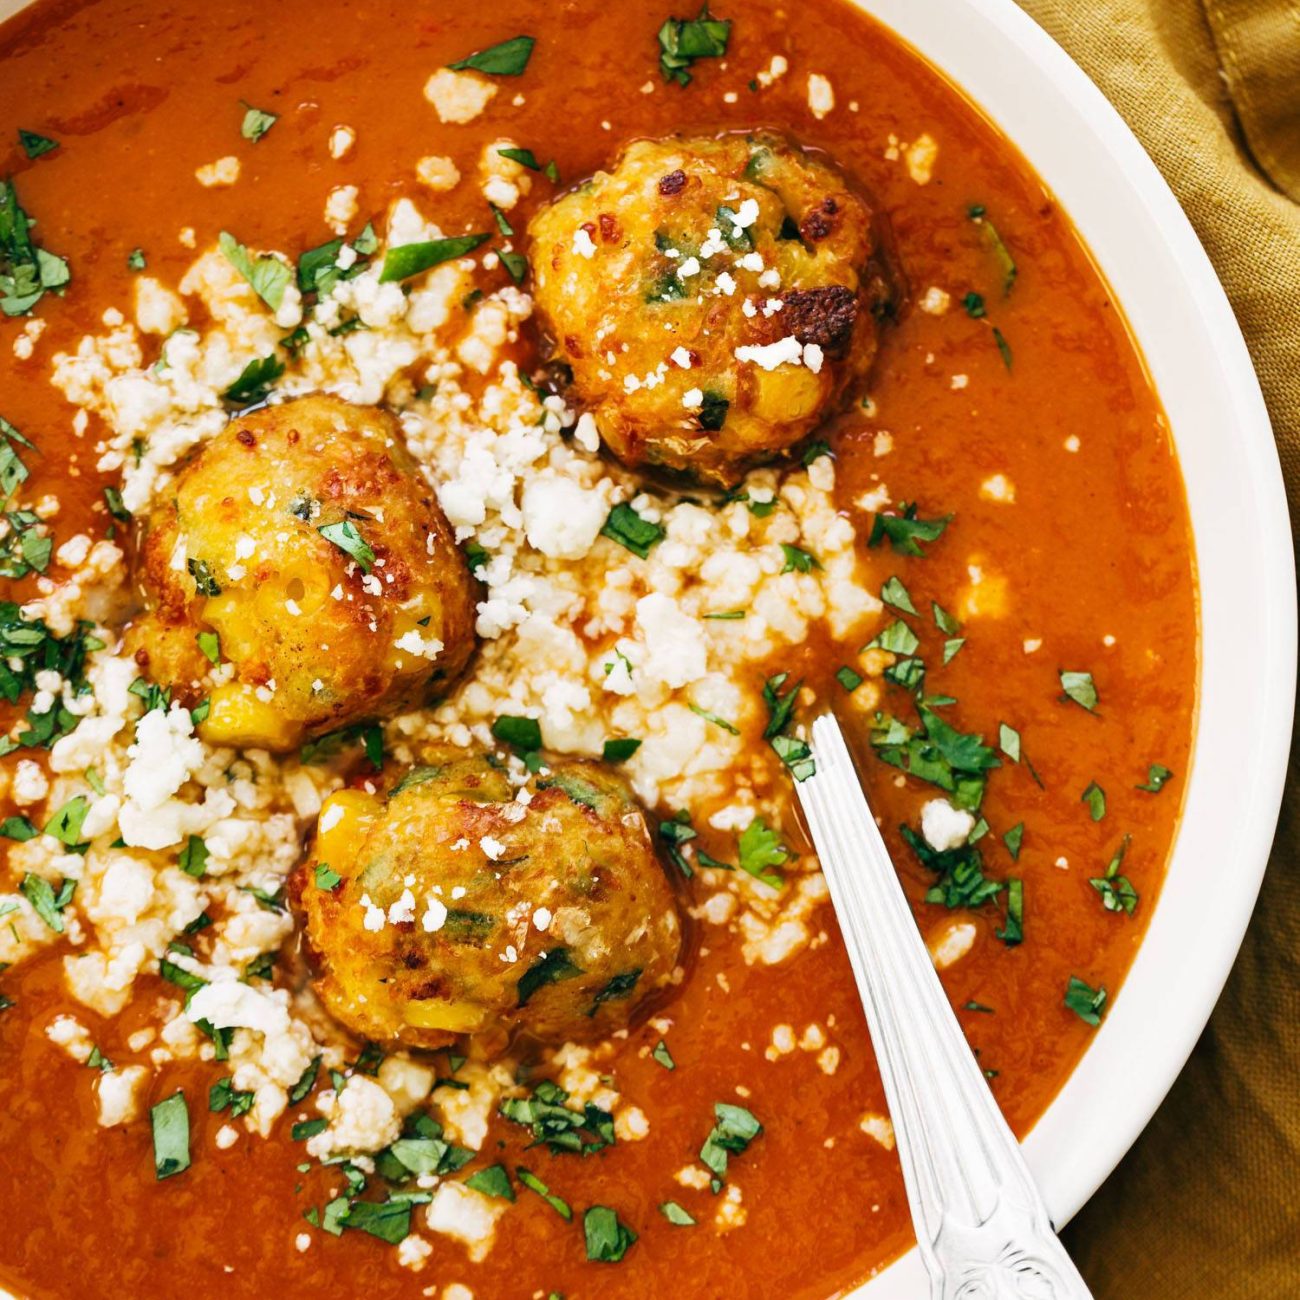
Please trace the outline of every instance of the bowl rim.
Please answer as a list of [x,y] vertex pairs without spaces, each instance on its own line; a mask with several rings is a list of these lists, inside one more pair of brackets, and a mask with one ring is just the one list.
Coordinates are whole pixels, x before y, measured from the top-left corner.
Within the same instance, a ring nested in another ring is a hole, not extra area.
[[[1281,468],[1258,381],[1231,306],[1190,223],[1156,167],[1113,106],[1057,43],[1011,0],[847,0],[880,23],[948,81],[1021,153],[1070,218],[1125,315],[1168,414],[1188,496],[1200,581],[1201,636],[1197,727],[1182,816],[1163,890],[1121,992],[1087,1052],[1024,1143],[1025,1153],[1058,1226],[1080,1209],[1134,1142],[1181,1071],[1212,1011],[1243,941],[1268,860],[1287,771],[1296,688],[1296,590],[1292,538]],[[863,1300],[913,1300],[929,1290],[918,1252],[914,1248],[852,1292]],[[1222,859],[1233,863],[1232,890],[1196,889],[1212,880]],[[1243,645],[1252,648],[1251,674],[1231,676]],[[27,0],[0,0],[0,21],[27,8]],[[1235,435],[1216,443],[1215,429]]]
[[[1123,313],[1168,416],[1188,500],[1199,581],[1200,645],[1196,731],[1180,822],[1162,891],[1122,989],[1084,1056],[1024,1142],[1024,1151],[1058,1227],[1078,1211],[1137,1139],[1187,1061],[1216,1004],[1245,936],[1271,850],[1288,764],[1296,685],[1296,588],[1292,536],[1280,463],[1258,380],[1230,303],[1190,222],[1155,165],[1114,107],[1067,53],[1011,0],[851,0],[935,69],[1019,150],[1074,225]],[[866,1300],[906,1300],[925,1293],[928,1281],[914,1248],[852,1293]],[[1252,669],[1245,689],[1232,669],[1244,646],[1251,647]],[[1232,889],[1208,889],[1223,862],[1231,864]]]

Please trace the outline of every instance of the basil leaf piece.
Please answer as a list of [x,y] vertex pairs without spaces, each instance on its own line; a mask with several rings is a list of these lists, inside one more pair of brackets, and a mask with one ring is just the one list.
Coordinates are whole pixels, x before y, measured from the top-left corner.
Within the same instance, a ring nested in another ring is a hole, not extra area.
[[627,502],[615,505],[601,530],[601,535],[611,539],[643,559],[647,558],[650,550],[667,534],[659,524],[646,520]]
[[651,1053],[652,1058],[662,1067],[670,1072],[675,1071],[676,1067],[675,1061],[665,1041],[660,1039]]
[[245,111],[241,126],[241,134],[246,140],[255,143],[264,137],[271,128],[279,119],[280,115],[259,109],[244,103]]
[[491,238],[490,234],[482,233],[397,246],[387,250],[380,276],[381,283],[405,280],[442,263],[464,256]]
[[343,1227],[363,1231],[394,1246],[410,1234],[410,1224],[413,1205],[417,1203],[413,1198],[405,1196],[394,1196],[384,1202],[352,1201],[339,1221]]
[[190,1165],[190,1126],[187,1102],[183,1091],[179,1090],[152,1107],[150,1111],[156,1178],[160,1181],[185,1171]]
[[704,709],[691,702],[688,706],[691,711],[705,720],[717,726],[733,735],[740,735],[739,729],[729,721],[714,713]]
[[888,626],[867,644],[866,649],[881,649],[898,655],[911,656],[919,646],[919,639],[907,624],[899,618]]
[[293,277],[293,270],[277,257],[267,254],[252,257],[246,248],[228,232],[222,230],[218,240],[219,248],[230,264],[249,284],[257,295],[274,312],[280,308],[286,291]]
[[968,211],[968,216],[980,229],[986,245],[992,253],[1002,275],[1002,291],[1004,297],[1008,296],[1014,286],[1018,273],[1018,268],[1007,246],[992,222],[988,220],[984,205],[973,205]]
[[328,1125],[328,1121],[321,1116],[296,1123],[292,1126],[290,1134],[292,1141],[304,1140],[323,1132]]
[[1020,733],[1014,728],[1004,723],[999,723],[999,748],[1012,762],[1019,763],[1021,756],[1021,740]]
[[19,128],[18,133],[19,140],[27,159],[34,160],[60,147],[58,141],[46,136]]
[[605,740],[603,747],[602,757],[605,762],[623,762],[630,758],[640,748],[642,741],[637,738],[614,738]]
[[701,405],[696,417],[699,428],[705,431],[720,431],[724,426],[731,402],[725,395],[713,390],[705,390],[702,394]]
[[1107,991],[1104,986],[1095,989],[1076,976],[1071,974],[1064,999],[1064,1005],[1076,1014],[1088,1025],[1096,1027],[1100,1024],[1107,999]]
[[597,1205],[588,1209],[584,1216],[584,1231],[588,1261],[614,1263],[620,1262],[638,1239],[637,1234],[619,1219],[615,1211],[609,1207]]
[[1013,354],[1009,344],[999,328],[993,326],[992,335],[1006,369],[1011,372],[1013,362]]
[[317,531],[328,541],[350,557],[357,563],[363,574],[369,574],[374,565],[375,554],[351,520],[346,520],[318,527]]
[[688,69],[698,58],[721,58],[727,51],[732,23],[730,19],[717,19],[712,17],[706,2],[696,19],[668,18],[661,27],[657,37],[660,48],[660,68],[665,81],[674,81],[684,87],[693,79]]
[[519,76],[525,71],[535,45],[535,37],[520,35],[480,51],[475,52],[463,59],[446,66],[453,70],[471,70],[495,76]]
[[143,271],[146,267],[146,259],[145,254],[142,248],[137,247],[128,254],[127,261],[128,270],[137,271]]

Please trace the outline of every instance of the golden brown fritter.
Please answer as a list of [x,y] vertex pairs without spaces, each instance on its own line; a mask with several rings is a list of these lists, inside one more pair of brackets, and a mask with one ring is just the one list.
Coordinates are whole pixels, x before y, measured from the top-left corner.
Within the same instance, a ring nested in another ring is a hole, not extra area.
[[199,732],[209,741],[281,750],[341,726],[422,703],[461,673],[473,650],[476,585],[429,485],[418,475],[391,415],[315,395],[257,411],[235,420],[184,464],[143,525],[138,572],[146,612],[129,628],[127,644],[152,682],[198,698],[210,686],[210,711]]
[[547,1044],[604,1037],[627,1024],[637,1009],[670,981],[681,950],[682,929],[672,888],[655,853],[645,816],[622,781],[600,764],[569,760],[544,769],[526,787],[532,799],[522,803],[505,774],[483,757],[457,750],[431,752],[428,763],[408,771],[384,796],[350,788],[332,795],[323,806],[312,854],[294,875],[291,892],[302,915],[318,993],[333,1016],[356,1033],[372,1040],[433,1049],[468,1033],[492,1048],[519,1034]]
[[890,289],[882,270],[870,207],[832,166],[781,137],[766,134],[639,141],[626,149],[614,166],[537,213],[530,224],[536,302],[556,361],[572,370],[572,395],[590,410],[608,447],[628,466],[662,466],[704,483],[733,486],[749,467],[775,458],[811,433],[867,374],[876,353],[880,320],[890,309]]

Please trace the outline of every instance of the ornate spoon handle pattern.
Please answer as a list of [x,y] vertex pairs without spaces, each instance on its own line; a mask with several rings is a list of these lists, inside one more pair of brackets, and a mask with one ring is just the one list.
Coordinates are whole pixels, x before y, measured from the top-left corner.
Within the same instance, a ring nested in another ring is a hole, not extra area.
[[932,1279],[932,1300],[1091,1300],[1089,1290],[1057,1238],[1017,1142],[1001,1114],[943,990],[865,796],[837,721],[822,715],[811,726],[816,773],[797,787],[837,912],[875,1048],[892,1119],[920,1252]]

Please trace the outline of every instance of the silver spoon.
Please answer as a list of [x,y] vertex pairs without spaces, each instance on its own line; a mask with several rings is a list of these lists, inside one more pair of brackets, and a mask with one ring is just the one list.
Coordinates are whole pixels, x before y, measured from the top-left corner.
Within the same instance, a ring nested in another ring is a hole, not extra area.
[[829,887],[864,1007],[892,1120],[920,1253],[930,1276],[932,1300],[1092,1300],[1089,1290],[1061,1244],[1015,1138],[997,1106],[952,1009],[916,925],[836,720],[827,714],[814,720],[810,738],[817,771],[796,786]]

